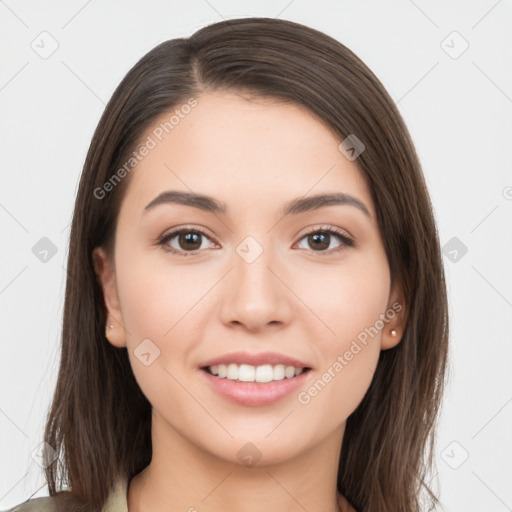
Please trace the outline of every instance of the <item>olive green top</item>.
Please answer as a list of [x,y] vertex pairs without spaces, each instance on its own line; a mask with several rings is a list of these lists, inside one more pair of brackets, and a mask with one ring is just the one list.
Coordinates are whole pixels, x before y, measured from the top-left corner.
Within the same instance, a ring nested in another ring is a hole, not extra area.
[[[127,495],[127,489],[128,483],[127,479],[120,479],[115,488],[110,494],[101,512],[128,512]],[[46,496],[32,499],[15,506],[5,512],[56,512],[54,497]]]
[[[127,494],[128,486],[128,479],[120,479],[114,489],[108,497],[101,512],[128,512]],[[4,512],[56,512],[54,497],[47,496],[31,499],[12,508]],[[350,512],[356,512],[345,498],[340,496],[340,504],[344,511],[346,506]]]

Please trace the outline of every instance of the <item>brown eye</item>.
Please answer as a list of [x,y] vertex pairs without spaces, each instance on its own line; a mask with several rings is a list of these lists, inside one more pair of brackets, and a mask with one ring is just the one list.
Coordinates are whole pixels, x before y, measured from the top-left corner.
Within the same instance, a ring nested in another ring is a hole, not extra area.
[[315,250],[319,250],[328,249],[330,244],[330,239],[331,235],[323,233],[315,233],[307,236],[310,246],[315,248]]
[[[173,231],[165,235],[159,240],[158,244],[162,246],[164,250],[181,256],[195,255],[202,249],[210,248],[213,244],[210,237],[203,231],[197,228],[182,228]],[[334,228],[320,228],[305,234],[301,239],[307,241],[308,248],[313,252],[325,254],[327,255],[341,251],[349,247],[355,247],[355,242],[341,231]],[[329,249],[334,239],[339,241],[338,245],[333,248]]]
[[182,248],[188,249],[195,250],[199,249],[201,245],[201,239],[202,235],[194,232],[183,233],[184,232],[177,235],[178,245]]
[[[180,255],[186,256],[194,254],[202,248],[210,247],[212,245],[207,243],[206,246],[202,247],[204,239],[210,240],[206,233],[196,228],[192,229],[185,228],[170,232],[159,241],[159,245],[163,246],[164,250],[170,252]],[[173,240],[176,240],[173,245]]]
[[[342,232],[332,228],[321,228],[306,234],[300,239],[302,240],[307,239],[307,245],[311,248],[313,252],[317,252],[328,253],[328,254],[342,250],[348,247],[354,247],[355,245],[354,241],[343,233]],[[330,250],[328,250],[333,240],[337,239],[340,243]]]

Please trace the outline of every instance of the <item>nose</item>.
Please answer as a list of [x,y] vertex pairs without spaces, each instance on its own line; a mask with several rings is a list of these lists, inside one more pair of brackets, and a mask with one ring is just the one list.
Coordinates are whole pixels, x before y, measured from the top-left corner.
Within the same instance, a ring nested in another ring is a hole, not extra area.
[[254,261],[248,262],[235,251],[233,255],[233,268],[224,281],[224,288],[222,289],[220,314],[224,324],[230,327],[237,325],[245,327],[249,331],[256,332],[270,325],[279,330],[289,323],[293,312],[293,294],[290,290],[292,283],[287,283],[285,273],[276,262],[276,258],[272,258],[269,250],[264,250]]

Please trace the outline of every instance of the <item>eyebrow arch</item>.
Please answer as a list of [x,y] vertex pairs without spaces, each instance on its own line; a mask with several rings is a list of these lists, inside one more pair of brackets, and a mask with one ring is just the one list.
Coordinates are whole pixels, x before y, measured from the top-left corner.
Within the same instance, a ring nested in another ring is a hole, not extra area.
[[[297,214],[333,205],[347,205],[356,207],[371,219],[371,215],[365,204],[358,199],[350,195],[342,193],[332,193],[330,194],[320,194],[303,198],[297,198],[288,202],[281,208],[280,212],[283,217],[290,214]],[[227,206],[223,203],[210,196],[206,195],[183,191],[165,191],[152,200],[145,208],[143,213],[148,211],[161,204],[179,204],[200,209],[201,210],[214,213],[226,214],[227,210]]]

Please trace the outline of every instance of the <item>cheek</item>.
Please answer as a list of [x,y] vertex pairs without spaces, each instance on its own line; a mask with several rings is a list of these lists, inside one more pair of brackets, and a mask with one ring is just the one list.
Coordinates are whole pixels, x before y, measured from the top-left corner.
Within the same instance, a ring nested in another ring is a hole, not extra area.
[[390,283],[387,260],[378,253],[352,261],[352,264],[329,269],[329,279],[321,276],[317,282],[328,283],[321,288],[315,287],[308,291],[308,304],[318,317],[308,322],[311,339],[315,339],[315,348],[318,358],[323,363],[317,372],[317,380],[297,399],[302,405],[321,410],[328,408],[334,404],[337,412],[333,421],[340,421],[339,413],[347,416],[357,407],[369,388],[380,354],[381,329],[383,329],[382,316],[386,314]]
[[306,421],[310,423],[309,427],[312,432],[330,431],[336,428],[350,416],[362,401],[370,386],[379,356],[380,351],[367,347],[354,345],[348,350],[350,357],[344,350],[334,354],[327,364],[320,370],[310,384],[298,393],[297,398],[301,413]]
[[[180,381],[186,370],[192,363],[191,355],[201,337],[201,332],[204,328],[202,317],[208,318],[208,314],[200,316],[209,301],[203,299],[206,293],[215,283],[216,278],[210,269],[201,270],[197,267],[173,264],[162,254],[140,250],[122,253],[122,245],[119,243],[119,253],[124,255],[116,265],[119,298],[125,327],[127,332],[127,346],[132,368],[141,388],[152,403],[158,401],[164,390],[175,393],[179,391],[179,387],[169,374],[174,376]],[[143,358],[138,358],[142,353],[149,355],[150,364],[144,365]]]
[[180,319],[184,317],[198,298],[198,294],[202,289],[200,277],[191,282],[191,274],[178,265],[173,265],[166,260],[165,255],[159,254],[160,249],[152,249],[151,252],[134,250],[128,255],[122,258],[117,265],[118,289],[124,321],[131,338],[138,337],[153,337],[159,340],[172,336],[173,331],[179,328]]
[[315,268],[314,278],[310,273],[304,279],[295,277],[295,287],[298,297],[302,297],[313,314],[309,316],[316,326],[318,335],[319,328],[323,330],[322,339],[331,340],[330,347],[336,346],[340,348],[365,329],[373,326],[386,309],[389,297],[390,287],[390,277],[386,257],[382,252],[376,249],[375,251],[355,252],[348,258],[336,265],[330,265],[323,268],[319,267]]
[[189,282],[188,289],[181,274],[177,270],[152,264],[147,255],[138,255],[134,252],[117,266],[118,288],[123,318],[127,333],[127,348],[132,369],[136,380],[144,394],[156,410],[165,410],[171,404],[179,402],[184,409],[186,405],[186,397],[178,383],[183,381],[183,370],[179,364],[186,361],[191,347],[188,342],[190,335],[190,322],[194,316],[186,313],[190,310],[190,302],[184,295],[191,294]]

